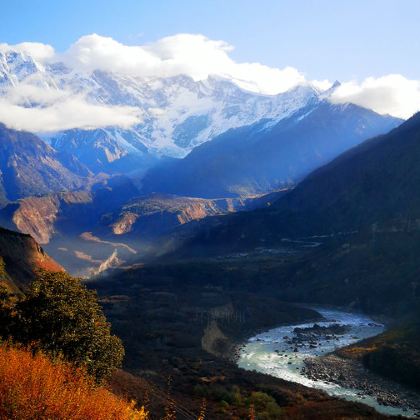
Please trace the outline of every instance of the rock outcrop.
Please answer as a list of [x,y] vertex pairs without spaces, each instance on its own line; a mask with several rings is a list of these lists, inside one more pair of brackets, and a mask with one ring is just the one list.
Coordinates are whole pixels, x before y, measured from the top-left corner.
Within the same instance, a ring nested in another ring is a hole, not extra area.
[[63,267],[46,254],[40,245],[29,235],[23,234],[5,229],[0,228],[0,257],[1,261],[0,278],[0,284],[13,291],[24,290],[27,285],[32,281],[36,274],[37,270],[43,270],[55,272],[59,272],[64,271]]

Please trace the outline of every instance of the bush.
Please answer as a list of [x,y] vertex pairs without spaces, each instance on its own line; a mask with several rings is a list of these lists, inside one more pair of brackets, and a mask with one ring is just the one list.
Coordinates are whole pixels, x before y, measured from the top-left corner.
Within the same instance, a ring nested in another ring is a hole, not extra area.
[[256,418],[262,420],[266,420],[277,419],[281,417],[282,411],[273,397],[263,392],[258,391],[256,392],[252,392],[249,400],[250,404],[254,409],[256,414]]
[[0,319],[9,318],[0,329],[3,337],[7,336],[18,342],[46,352],[55,357],[59,356],[83,368],[99,382],[110,374],[113,370],[121,365],[124,354],[124,349],[119,338],[111,334],[110,327],[97,300],[96,293],[87,289],[81,282],[65,273],[42,272],[31,285],[25,296],[10,304],[3,303],[0,307],[2,313]]
[[92,379],[84,375],[82,369],[76,370],[69,364],[57,361],[52,363],[45,354],[39,353],[34,356],[26,350],[8,347],[3,344],[0,348],[0,419],[17,420],[51,419],[82,420],[88,419],[95,420],[147,420],[147,414],[144,409],[138,410],[134,409],[133,405],[119,398],[104,388],[96,386]]

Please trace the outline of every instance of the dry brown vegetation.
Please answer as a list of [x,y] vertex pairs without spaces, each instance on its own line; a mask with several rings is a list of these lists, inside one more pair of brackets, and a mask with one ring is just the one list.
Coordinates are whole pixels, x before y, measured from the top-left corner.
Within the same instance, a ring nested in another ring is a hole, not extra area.
[[139,410],[135,409],[134,403],[130,403],[116,396],[105,388],[96,386],[93,380],[85,375],[82,370],[75,370],[71,365],[61,362],[51,362],[47,356],[41,353],[33,354],[29,351],[4,345],[0,346],[0,419],[17,420],[52,419],[81,420],[89,419],[94,420],[145,420],[149,417],[143,408]]

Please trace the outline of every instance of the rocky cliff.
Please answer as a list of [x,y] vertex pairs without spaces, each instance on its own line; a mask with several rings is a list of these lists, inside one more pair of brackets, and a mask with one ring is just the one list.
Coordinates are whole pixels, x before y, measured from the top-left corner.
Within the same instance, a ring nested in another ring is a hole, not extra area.
[[23,234],[5,229],[0,228],[0,284],[13,291],[23,290],[29,282],[33,279],[36,274],[37,270],[44,270],[56,272],[65,271],[59,264],[46,254],[39,244],[29,235]]

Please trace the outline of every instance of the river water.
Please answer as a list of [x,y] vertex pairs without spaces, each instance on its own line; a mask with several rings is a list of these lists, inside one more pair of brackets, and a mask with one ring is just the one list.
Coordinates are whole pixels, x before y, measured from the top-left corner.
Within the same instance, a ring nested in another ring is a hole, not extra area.
[[317,335],[316,342],[309,340],[296,341],[297,335],[294,328],[309,328],[314,327],[315,323],[299,324],[278,327],[250,338],[246,344],[241,348],[238,361],[238,366],[247,370],[253,370],[286,380],[322,390],[333,396],[363,403],[375,408],[379,412],[390,415],[401,415],[414,418],[415,412],[406,408],[385,406],[378,403],[373,396],[363,395],[363,390],[351,388],[345,388],[337,384],[310,379],[303,374],[306,359],[319,357],[366,338],[376,336],[384,331],[384,325],[377,323],[366,315],[323,308],[315,307],[313,308],[324,317],[325,321],[316,323],[319,327],[330,327],[334,325],[347,326],[345,331],[335,334]]

